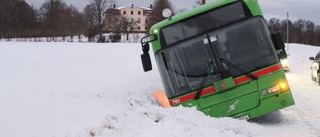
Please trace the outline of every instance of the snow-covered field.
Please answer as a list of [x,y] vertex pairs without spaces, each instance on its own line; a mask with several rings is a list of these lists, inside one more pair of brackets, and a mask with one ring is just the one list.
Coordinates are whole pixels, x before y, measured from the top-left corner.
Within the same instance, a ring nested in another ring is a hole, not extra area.
[[291,69],[287,76],[297,105],[267,115],[249,122],[228,118],[211,118],[193,108],[176,107],[164,109],[158,105],[152,95],[152,91],[156,89],[163,89],[159,74],[154,60],[153,64],[154,70],[147,73],[143,72],[140,60],[141,48],[138,43],[131,44],[127,43],[107,44],[86,43],[22,42],[1,42],[0,43],[0,137],[88,137],[92,136],[101,137],[181,137],[185,136],[204,137],[227,137],[231,136],[244,137],[264,137],[275,136],[294,137],[299,136],[320,137],[320,86],[311,80],[309,71],[311,62],[308,58],[315,55],[320,49],[320,47],[315,47],[290,43],[290,63]]

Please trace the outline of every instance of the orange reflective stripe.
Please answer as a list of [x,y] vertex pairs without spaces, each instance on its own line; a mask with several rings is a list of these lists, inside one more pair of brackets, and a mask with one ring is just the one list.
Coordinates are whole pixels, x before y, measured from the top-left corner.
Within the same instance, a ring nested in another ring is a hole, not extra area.
[[159,90],[155,90],[154,92],[153,90],[153,94],[156,99],[163,108],[169,108],[170,106],[168,98],[164,92]]

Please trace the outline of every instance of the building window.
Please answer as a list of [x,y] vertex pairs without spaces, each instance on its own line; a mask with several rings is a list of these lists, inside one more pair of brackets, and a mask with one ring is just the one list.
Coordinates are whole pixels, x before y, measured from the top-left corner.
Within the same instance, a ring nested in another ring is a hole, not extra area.
[[131,15],[133,15],[133,11],[131,11]]
[[138,30],[141,30],[141,28],[142,27],[138,26]]
[[141,24],[139,23],[141,23],[141,19],[139,18],[137,19],[137,23]]
[[123,11],[123,14],[126,15],[126,11]]
[[141,11],[138,11],[138,15],[141,15]]

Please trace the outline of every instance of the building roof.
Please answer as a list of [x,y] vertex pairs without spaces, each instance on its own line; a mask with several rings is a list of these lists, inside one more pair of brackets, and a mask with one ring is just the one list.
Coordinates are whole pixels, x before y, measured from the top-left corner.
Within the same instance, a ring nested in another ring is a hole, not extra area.
[[134,7],[139,8],[145,10],[153,10],[149,7],[142,7],[136,6],[133,4],[130,6],[123,6],[115,7],[115,9],[121,10],[122,9],[130,7]]

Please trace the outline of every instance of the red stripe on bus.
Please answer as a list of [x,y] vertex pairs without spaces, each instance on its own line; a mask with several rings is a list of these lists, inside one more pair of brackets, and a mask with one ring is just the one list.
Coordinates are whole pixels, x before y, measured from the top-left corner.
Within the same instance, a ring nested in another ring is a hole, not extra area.
[[[190,94],[177,99],[169,100],[171,106],[177,104],[191,100],[192,100],[196,97],[196,93],[192,93],[194,94]],[[215,87],[212,87],[202,90],[202,92],[200,96],[202,96],[216,92],[216,91]]]
[[[254,76],[258,77],[269,74],[271,73],[279,70],[283,68],[282,67],[281,64],[278,64],[274,66],[257,72],[253,73]],[[171,106],[173,105],[182,103],[187,101],[195,99],[196,93],[197,92],[190,94],[177,99],[169,100]],[[242,76],[240,77],[235,79],[234,81],[236,85],[240,85],[239,84],[252,80],[247,76]],[[211,88],[204,89],[201,94],[201,96],[202,96],[216,92],[216,91],[215,87],[209,87]]]
[[[263,70],[253,73],[254,76],[258,77],[269,74],[271,73],[279,70],[283,68],[282,67],[281,64],[277,64],[277,65]],[[234,80],[236,85],[249,81],[251,79],[247,76],[243,76],[238,78],[237,78]]]

